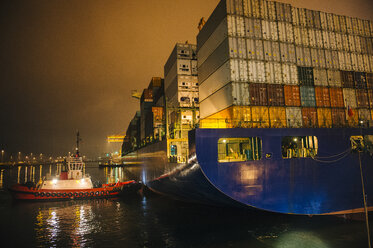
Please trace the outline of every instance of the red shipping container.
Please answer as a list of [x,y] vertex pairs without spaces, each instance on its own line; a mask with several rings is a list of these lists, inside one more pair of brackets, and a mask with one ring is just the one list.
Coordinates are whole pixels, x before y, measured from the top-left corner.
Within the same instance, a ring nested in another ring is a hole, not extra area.
[[285,105],[288,106],[300,106],[301,104],[300,99],[300,95],[299,86],[291,85],[285,85],[284,87]]
[[267,85],[268,99],[268,104],[271,106],[284,106],[285,102],[284,101],[284,90],[282,85],[276,84],[269,84]]
[[316,106],[321,107],[330,107],[330,98],[329,89],[326,87],[315,87],[315,88]]
[[332,108],[332,123],[333,127],[342,127],[346,125],[346,121],[345,110],[344,108]]
[[268,106],[267,91],[267,84],[256,83],[252,83],[250,84],[249,85],[250,101],[250,105],[259,106]]
[[368,94],[367,90],[363,89],[357,89],[356,91],[356,95],[357,103],[358,107],[369,107],[369,103]]
[[330,99],[331,107],[344,107],[343,90],[340,88],[335,87],[331,87],[329,90],[330,94]]
[[303,126],[306,127],[317,127],[318,120],[317,119],[317,112],[316,108],[302,108],[302,112]]

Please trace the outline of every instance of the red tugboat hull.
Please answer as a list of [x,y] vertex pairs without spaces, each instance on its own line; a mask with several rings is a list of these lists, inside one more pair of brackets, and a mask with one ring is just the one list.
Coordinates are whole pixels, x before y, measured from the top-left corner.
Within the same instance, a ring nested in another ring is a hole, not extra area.
[[19,184],[14,185],[8,189],[12,195],[14,199],[18,200],[39,201],[56,201],[60,200],[83,199],[106,198],[115,197],[122,193],[125,188],[137,185],[137,183],[133,180],[129,181],[109,184],[103,184],[101,188],[83,189],[76,189],[62,190],[42,189],[38,189],[34,187],[29,187]]

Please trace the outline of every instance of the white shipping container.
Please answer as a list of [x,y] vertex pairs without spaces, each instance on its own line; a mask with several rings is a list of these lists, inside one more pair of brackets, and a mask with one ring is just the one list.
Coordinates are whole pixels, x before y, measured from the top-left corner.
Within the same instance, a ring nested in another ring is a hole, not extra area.
[[370,38],[360,37],[360,43],[361,49],[361,53],[366,54],[368,54],[367,39],[368,39]]
[[[342,70],[346,70],[347,68],[347,66],[345,60],[345,52],[343,52],[339,51],[338,54],[339,62],[341,71]],[[327,67],[330,68],[332,67]]]
[[265,69],[264,62],[260,61],[248,61],[249,75],[249,80],[250,82],[259,83],[265,83]]
[[260,0],[260,17],[264,19],[269,19],[268,12],[267,1],[265,0]]
[[243,8],[244,16],[247,17],[253,17],[253,12],[251,4],[251,1],[249,0],[243,0]]
[[290,62],[289,59],[289,55],[288,44],[286,43],[280,43],[280,54],[281,62],[287,63],[285,62]]
[[329,32],[325,30],[322,32],[323,38],[323,44],[324,48],[328,49],[332,48],[330,47]]
[[271,1],[268,1],[267,4],[268,11],[268,15],[269,19],[275,21],[276,19],[276,13],[275,2]]
[[299,46],[296,46],[296,51],[297,65],[301,66],[305,66],[305,63],[303,53],[303,47]]
[[283,83],[287,85],[290,84],[291,84],[291,77],[290,64],[282,64],[282,79]]
[[253,17],[256,18],[260,18],[260,11],[259,0],[250,0],[252,1]]
[[342,39],[342,35],[339,33],[335,33],[336,47],[337,50],[342,51],[343,49]]
[[228,35],[231,36],[237,36],[236,24],[236,20],[235,16],[231,15],[227,15],[228,31]]
[[328,86],[328,78],[326,69],[321,69],[315,68],[313,72],[314,72],[314,82],[315,86]]
[[255,44],[255,40],[251,39],[246,39],[247,54],[247,58],[250,60],[256,59],[256,52],[255,54],[256,49]]
[[321,68],[326,68],[326,64],[325,51],[322,49],[316,49],[318,50],[318,54],[319,62]]
[[238,58],[242,59],[246,59],[247,57],[246,40],[243,38],[237,38],[238,50]]
[[333,68],[332,61],[332,57],[331,50],[324,50],[325,56],[326,65],[325,67],[329,69]]
[[259,19],[245,18],[245,25],[246,37],[251,38],[262,38],[262,34],[261,23]]
[[272,52],[272,46],[271,41],[263,41],[264,53],[264,60],[269,61],[273,61]]
[[273,62],[265,62],[265,79],[266,83],[273,84],[275,83],[275,75],[274,66]]
[[227,13],[232,15],[235,14],[234,0],[226,0],[226,3]]
[[351,64],[352,70],[356,71],[360,70],[358,68],[358,63],[356,53],[352,53],[350,54],[351,58]]
[[335,14],[333,14],[333,19],[334,29],[336,32],[340,32],[341,30],[340,25],[339,16]]
[[348,35],[349,47],[350,48],[349,51],[354,52],[356,52],[355,41],[354,35]]
[[328,30],[331,31],[335,31],[334,25],[333,14],[331,13],[326,13],[327,22],[328,26]]
[[272,49],[272,55],[273,61],[280,62],[280,52],[279,43],[275,41],[273,41],[272,43],[271,41]]
[[328,83],[330,87],[340,87],[342,86],[341,81],[341,75],[339,70],[327,70]]
[[233,105],[249,105],[249,96],[248,83],[230,83],[216,92],[212,95],[200,102],[200,118],[203,119],[230,106]]
[[357,18],[351,18],[352,22],[352,28],[353,34],[358,35],[359,35],[359,31],[358,22]]
[[346,21],[346,17],[344,16],[339,16],[340,28],[340,29],[342,33],[346,33],[347,31]]
[[343,88],[343,93],[344,103],[346,108],[355,108],[357,107],[355,89]]
[[302,43],[304,46],[308,46],[310,45],[309,42],[308,32],[307,28],[304,27],[299,29],[301,30],[301,35]]
[[307,27],[312,28],[316,27],[314,25],[314,19],[313,10],[306,9],[305,11],[307,24]]
[[304,47],[303,50],[304,62],[305,66],[311,67],[312,65],[312,61],[311,57],[310,48],[306,47]]
[[342,34],[342,41],[343,51],[348,51],[350,50],[349,46],[348,35],[346,34]]
[[294,26],[293,31],[294,29],[294,41],[296,45],[302,45],[302,36],[301,32],[300,27]]
[[231,76],[231,81],[234,82],[239,82],[240,80],[240,72],[239,61],[235,59],[230,59],[230,66],[231,72],[230,70]]
[[240,16],[236,16],[235,19],[236,17],[236,28],[237,36],[240,37],[245,37],[245,24],[244,17]]
[[299,9],[296,7],[291,6],[292,22],[295,25],[299,25]]
[[311,54],[312,66],[315,67],[321,67],[320,62],[319,64],[318,49],[314,48],[311,48],[310,50]]
[[336,41],[335,32],[329,32],[329,36],[330,48],[336,50],[337,48]]
[[338,51],[333,51],[331,52],[332,56],[332,64],[334,69],[339,69],[339,58]]
[[267,20],[263,20],[261,21],[262,27],[262,35],[263,39],[269,40],[270,38],[271,40],[271,26],[269,21]]
[[286,22],[291,23],[292,21],[292,16],[291,5],[289,4],[284,4],[284,10],[285,20]]
[[277,20],[280,21],[285,21],[285,15],[284,8],[284,4],[279,2],[275,2],[276,6],[276,12]]
[[370,25],[368,20],[363,20],[364,30],[364,36],[368,36],[367,37],[371,36],[370,29]]
[[279,34],[278,33],[278,29],[277,22],[273,21],[270,21],[270,28],[271,36],[270,36],[272,40],[277,41],[278,39]]
[[281,84],[283,83],[282,78],[282,70],[281,65],[282,64],[274,62],[276,63],[273,63],[274,67],[274,83],[277,84]]
[[257,60],[264,60],[264,48],[263,41],[261,40],[255,40],[255,55]]
[[358,29],[358,34],[363,36],[365,34],[363,20],[358,18],[357,17]]
[[278,23],[278,27],[279,41],[286,42],[287,42],[287,36],[286,23],[284,22],[279,21]]
[[361,72],[365,71],[364,61],[363,59],[363,55],[361,54],[356,54],[357,58],[357,61],[358,71],[362,71]]
[[301,128],[302,126],[302,112],[300,107],[286,107],[286,111],[287,127],[292,128]]
[[316,47],[316,34],[315,29],[309,28],[308,31],[309,45],[312,47]]
[[243,82],[247,82],[248,80],[248,64],[246,60],[239,59],[241,60],[237,61],[239,62],[239,81]]
[[364,70],[365,72],[369,72],[371,71],[370,67],[369,56],[366,54],[364,54],[362,55],[363,59]]
[[294,65],[297,61],[296,56],[295,45],[293,44],[288,44],[288,50],[289,62],[294,63]]
[[353,37],[355,38],[355,44],[356,52],[361,53],[362,50],[361,47],[360,37],[358,36]]
[[[243,0],[234,0],[235,10],[235,14],[237,15],[241,15],[242,17],[243,13]],[[231,1],[233,0],[229,0]]]
[[299,14],[299,25],[305,27],[307,26],[307,22],[305,13],[305,9],[303,8],[299,8],[298,12]]
[[347,33],[349,34],[353,34],[352,19],[352,18],[347,16],[345,17],[346,21],[346,25]]
[[294,37],[293,26],[292,24],[287,22],[286,24],[285,22],[286,30],[286,41],[290,43],[293,43],[294,41]]
[[235,37],[228,37],[229,47],[229,54],[230,58],[238,58],[238,49],[237,38]]
[[204,100],[206,98],[210,95],[217,91],[219,89],[223,87],[230,82],[232,82],[230,61],[229,60],[225,63],[212,74],[202,83],[200,83],[199,88],[200,97],[200,101]]
[[298,70],[296,65],[294,64],[290,64],[290,83],[295,85],[299,85],[298,78]]
[[346,70],[352,70],[351,55],[351,53],[347,52],[344,53],[345,57]]
[[317,47],[319,48],[323,48],[323,42],[322,31],[320,30],[315,30],[316,44]]
[[370,64],[370,71],[373,72],[373,55],[371,55],[369,56]]
[[328,24],[326,23],[328,23],[327,19],[326,14],[325,12],[320,12],[320,18],[322,30],[327,30],[328,28]]

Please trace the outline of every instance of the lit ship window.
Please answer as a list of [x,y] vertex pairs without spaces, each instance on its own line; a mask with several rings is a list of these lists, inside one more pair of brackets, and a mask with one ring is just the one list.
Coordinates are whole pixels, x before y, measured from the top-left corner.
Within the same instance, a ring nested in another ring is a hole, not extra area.
[[316,136],[287,136],[282,138],[282,157],[285,158],[300,158],[313,157],[317,155],[318,151],[318,141]]
[[250,137],[246,138],[220,138],[218,141],[218,162],[228,162],[245,161],[260,160],[261,158],[262,146],[262,142],[260,138],[256,137]]

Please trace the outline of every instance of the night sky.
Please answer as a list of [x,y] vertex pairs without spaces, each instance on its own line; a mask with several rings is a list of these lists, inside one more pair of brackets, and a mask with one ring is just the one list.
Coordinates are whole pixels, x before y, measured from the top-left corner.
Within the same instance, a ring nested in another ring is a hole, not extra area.
[[[93,157],[109,150],[105,136],[124,132],[139,105],[138,100],[131,98],[131,90],[146,88],[153,76],[163,76],[163,66],[176,42],[184,42],[195,43],[198,23],[201,17],[207,19],[217,4],[219,0],[161,0],[157,1],[143,0],[123,1],[107,0],[43,0],[8,1],[2,0],[0,4],[0,109],[1,118],[0,139],[0,149],[4,149],[7,154],[21,152],[27,154],[65,155],[74,148],[75,133],[78,128],[83,139],[81,150],[83,154]],[[295,0],[286,2],[298,7],[302,7],[373,20],[373,0]]]

